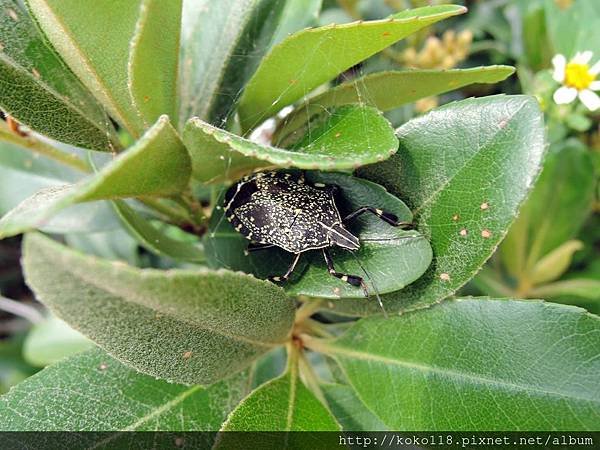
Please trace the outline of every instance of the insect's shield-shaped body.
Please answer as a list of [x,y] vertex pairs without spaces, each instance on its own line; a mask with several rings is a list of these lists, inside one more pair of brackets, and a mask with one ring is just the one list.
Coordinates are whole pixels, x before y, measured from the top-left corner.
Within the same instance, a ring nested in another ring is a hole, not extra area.
[[238,232],[254,243],[266,245],[273,245],[295,254],[336,245],[352,250],[360,248],[358,238],[348,231],[344,226],[334,199],[335,186],[313,185],[306,182],[302,175],[282,172],[260,172],[242,179],[231,187],[225,195],[225,214],[228,220]]
[[[410,226],[410,224],[398,222],[398,216],[370,206],[363,206],[342,219],[335,202],[336,186],[307,183],[302,175],[283,172],[260,172],[246,177],[235,184],[226,192],[224,209],[226,217],[236,230],[252,242],[246,252],[277,246],[294,254],[294,259],[285,274],[272,276],[268,279],[279,282],[287,280],[294,270],[302,253],[312,250],[321,249],[329,274],[351,285],[362,287],[365,297],[369,296],[368,289],[361,276],[339,272],[335,269],[333,260],[327,248],[335,245],[351,250],[357,250],[360,246],[358,238],[345,228],[344,224],[368,211],[393,226]],[[379,295],[375,292],[379,302],[383,309]]]

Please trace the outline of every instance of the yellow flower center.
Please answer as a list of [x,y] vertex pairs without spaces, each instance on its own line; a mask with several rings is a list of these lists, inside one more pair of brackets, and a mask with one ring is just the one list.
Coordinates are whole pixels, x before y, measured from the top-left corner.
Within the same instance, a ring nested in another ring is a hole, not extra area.
[[570,87],[573,87],[579,90],[587,89],[594,80],[596,78],[589,71],[589,66],[586,64],[582,64],[571,62],[567,64],[565,72],[565,84]]

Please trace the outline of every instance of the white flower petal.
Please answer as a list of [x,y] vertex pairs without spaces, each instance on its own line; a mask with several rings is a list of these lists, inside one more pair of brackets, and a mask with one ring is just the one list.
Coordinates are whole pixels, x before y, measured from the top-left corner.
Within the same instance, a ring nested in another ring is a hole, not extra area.
[[596,80],[598,81],[594,81],[590,84],[589,89],[593,91],[597,91],[600,90],[600,80]]
[[575,56],[572,61],[578,64],[588,64],[592,58],[593,54],[593,52],[589,51],[586,51],[582,52],[577,52]]
[[579,98],[584,105],[591,111],[595,111],[596,109],[600,108],[600,97],[594,92],[588,89],[579,92]]
[[564,104],[571,103],[577,96],[577,89],[569,87],[563,86],[556,90],[553,96],[554,100],[557,104]]
[[552,62],[554,68],[553,77],[554,80],[560,83],[564,82],[566,65],[566,60],[565,56],[561,54],[558,54],[553,57]]
[[589,69],[589,73],[595,76],[596,74],[597,76],[600,72],[600,60],[599,60]]

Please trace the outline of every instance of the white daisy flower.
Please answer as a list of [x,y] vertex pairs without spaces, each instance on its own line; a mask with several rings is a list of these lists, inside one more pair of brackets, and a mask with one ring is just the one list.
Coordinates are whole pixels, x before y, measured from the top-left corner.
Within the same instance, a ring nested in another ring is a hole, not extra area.
[[563,85],[555,91],[553,98],[557,104],[565,104],[570,103],[579,97],[579,99],[589,110],[594,111],[600,107],[600,97],[594,91],[600,90],[600,80],[596,80],[596,76],[600,73],[600,60],[590,67],[589,64],[594,54],[590,51],[578,52],[568,63],[564,55],[559,54],[555,55],[552,61],[554,68],[553,79]]

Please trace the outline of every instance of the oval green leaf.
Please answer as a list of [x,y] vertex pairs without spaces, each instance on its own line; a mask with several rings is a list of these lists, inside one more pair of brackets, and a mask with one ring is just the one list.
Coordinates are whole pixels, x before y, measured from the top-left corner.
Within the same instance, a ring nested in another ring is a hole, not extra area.
[[[339,248],[331,250],[336,270],[363,277],[371,295],[396,291],[416,280],[423,274],[431,262],[431,248],[425,238],[414,230],[406,231],[393,227],[368,213],[359,217],[349,225],[349,229],[359,237],[362,246],[355,254]],[[292,261],[292,255],[280,249],[253,252],[246,256],[244,252],[249,241],[236,231],[222,215],[222,210],[217,210],[212,217],[210,227],[204,241],[209,263],[215,267],[220,267],[252,273],[261,278],[283,274]],[[306,173],[307,179],[312,182],[338,185],[341,192],[337,204],[343,217],[363,206],[373,206],[394,213],[404,222],[412,222],[412,215],[404,203],[374,183],[338,173]],[[310,251],[303,256],[291,279],[282,286],[291,294],[334,299],[345,298],[359,298],[364,302],[369,302],[360,288],[354,287],[330,275],[320,251]]]
[[166,256],[178,260],[200,263],[205,261],[204,253],[196,242],[183,242],[172,238],[159,230],[140,215],[123,201],[113,201],[113,205],[124,226],[129,233],[134,238],[146,249],[160,256]]
[[[255,390],[236,407],[222,427],[222,431],[339,431],[339,426],[331,414],[326,408],[304,385],[295,370],[288,370],[284,375],[268,382]],[[294,437],[304,440],[300,433],[295,434],[279,433],[274,437],[264,433],[256,435],[256,439],[265,439],[265,442],[254,442],[256,448],[297,448],[293,443]],[[240,446],[248,443],[236,442],[235,434],[222,433],[218,438],[216,448],[221,449],[245,448]],[[279,445],[275,446],[278,441]]]
[[177,107],[177,90],[178,60],[182,6],[182,0],[141,0],[139,12],[134,34],[130,42],[128,68],[128,85],[133,105],[142,119],[144,128],[149,128],[163,114],[168,115],[176,129],[178,120]]
[[115,132],[102,109],[93,97],[46,44],[21,2],[14,0],[0,0],[0,34],[1,38],[0,53],[0,104],[3,110],[33,129],[52,138],[74,145],[101,151],[110,151],[119,146]]
[[39,234],[26,236],[24,247],[24,269],[27,282],[37,296],[54,314],[91,339],[115,357],[142,372],[170,381],[188,384],[210,384],[245,368],[262,354],[281,344],[286,340],[293,322],[294,305],[281,288],[248,275],[226,271],[213,271],[202,269],[195,271],[176,270],[166,271],[133,268],[122,263],[102,260],[75,252]]
[[470,431],[509,430],[595,430],[600,416],[600,392],[597,381],[600,365],[600,319],[578,308],[533,301],[474,299],[459,299],[387,319],[376,317],[362,319],[339,338],[331,340],[304,339],[310,349],[328,354],[338,361],[360,398],[391,430],[466,430]]
[[52,187],[40,191],[28,198],[0,219],[0,237],[10,236],[43,226],[53,215],[67,207],[82,202],[140,196],[166,196],[180,192],[187,187],[191,167],[189,155],[170,124],[167,116],[162,116],[152,128],[129,149],[99,171],[76,184]]
[[[401,311],[437,302],[447,297],[471,279],[496,249],[516,215],[520,205],[530,190],[539,171],[545,147],[542,117],[536,99],[524,96],[494,96],[451,103],[426,115],[408,122],[397,130],[401,149],[388,161],[360,170],[359,174],[384,186],[392,193],[403,199],[413,211],[417,228],[432,245],[434,257],[432,266],[419,280],[403,290],[383,296],[383,302],[388,311]],[[376,304],[354,301],[335,302],[334,309],[344,313],[362,315],[380,312]]]
[[23,357],[29,364],[39,367],[43,367],[56,362],[64,358],[89,349],[94,346],[93,342],[86,338],[78,332],[74,330],[63,321],[51,316],[44,321],[34,325],[28,333],[23,345]]
[[[113,433],[79,433],[76,448],[130,448],[142,445],[147,449],[156,446],[157,433],[145,433],[150,439],[144,446],[145,438],[143,433],[117,433],[128,431],[204,431],[217,430],[231,410],[246,393],[247,375],[243,373],[206,388],[199,386],[189,387],[157,380],[150,376],[141,374],[114,359],[97,347],[49,367],[15,387],[10,393],[0,398],[0,431],[109,431]],[[23,433],[18,438],[20,443],[26,447],[40,448],[40,437]],[[200,448],[210,447],[212,436],[205,432],[192,440]],[[48,436],[49,443],[42,448],[61,448],[66,443],[63,436],[56,436],[56,443]],[[168,434],[168,444],[172,446],[173,436]],[[186,436],[186,444],[192,444],[190,436]],[[50,387],[53,395],[47,395]]]
[[574,278],[546,284],[533,289],[529,292],[533,296],[537,296],[551,299],[555,299],[561,303],[570,303],[567,298],[576,298],[572,303],[580,303],[582,298],[589,301],[600,300],[600,280],[584,278]]
[[317,87],[329,81],[346,70],[416,31],[446,18],[466,12],[466,7],[451,5],[442,5],[403,11],[383,20],[335,25],[303,30],[290,36],[272,49],[263,60],[255,73],[246,86],[238,109],[243,130],[252,129],[287,105],[292,104]]
[[490,66],[465,69],[454,69],[441,71],[435,70],[415,70],[379,72],[355,79],[332,88],[321,94],[309,99],[286,117],[276,131],[273,142],[277,143],[290,133],[302,127],[309,118],[326,108],[354,103],[358,103],[372,106],[381,111],[387,111],[425,97],[437,95],[460,88],[473,83],[495,83],[503,80],[514,72],[514,68],[507,66]]
[[[45,143],[33,139],[29,137],[22,137],[10,132],[4,124],[0,123],[0,214],[4,215],[28,197],[45,188],[60,186],[66,183],[72,183],[82,179],[83,173],[78,172],[54,160],[57,154],[78,166],[84,162],[80,159],[70,158],[71,155]],[[103,201],[83,204],[61,211],[42,227],[44,231],[61,234],[72,232],[79,233],[83,232],[90,233],[114,229],[119,226],[119,221],[109,204]]]
[[235,110],[234,104],[239,97],[239,91],[254,72],[258,64],[268,49],[274,33],[278,28],[283,11],[288,9],[288,5],[298,3],[281,0],[222,0],[216,3],[210,0],[184,0],[184,12],[182,30],[180,77],[180,125],[194,116],[213,124],[223,125]]
[[388,431],[388,428],[382,423],[380,419],[371,412],[358,397],[356,393],[352,387],[340,384],[322,384],[320,387],[333,414],[344,430],[355,432],[361,431],[365,432],[376,431]]
[[[130,42],[134,35],[140,11],[141,0],[132,0],[125,2],[117,0],[110,0],[102,2],[82,2],[78,0],[63,0],[59,2],[46,0],[28,0],[29,9],[46,36],[69,67],[115,119],[136,138],[142,134],[143,128],[142,121],[132,102],[128,82],[128,73]],[[154,69],[160,71],[160,66]]]
[[570,267],[574,253],[582,249],[584,245],[581,241],[575,240],[569,240],[546,255],[542,258],[533,266],[531,274],[531,282],[535,285],[549,282],[558,279]]
[[306,0],[299,2],[293,2],[285,1],[281,17],[274,35],[271,42],[271,47],[279,43],[293,33],[317,24],[323,1],[324,0]]
[[314,170],[339,170],[354,169],[360,166],[384,160],[396,151],[398,142],[388,121],[375,108],[352,105],[325,112],[316,123],[312,123],[306,134],[301,133],[285,146],[293,148],[288,150],[254,142],[210,125],[198,119],[191,119],[185,127],[183,139],[191,155],[193,166],[193,176],[201,182],[214,182],[237,179],[256,168],[269,167],[292,167]]

